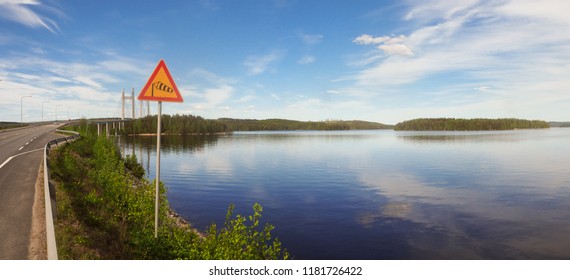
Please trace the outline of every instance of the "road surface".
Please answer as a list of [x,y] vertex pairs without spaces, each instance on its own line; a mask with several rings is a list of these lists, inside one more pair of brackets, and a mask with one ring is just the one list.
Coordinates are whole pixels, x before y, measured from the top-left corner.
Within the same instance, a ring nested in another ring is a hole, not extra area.
[[43,149],[46,143],[63,136],[55,134],[56,125],[45,125],[41,126],[34,126],[21,129],[13,129],[0,132],[0,259],[17,260],[29,259],[28,252],[30,241],[30,237],[35,190],[35,186],[39,167],[43,157]]

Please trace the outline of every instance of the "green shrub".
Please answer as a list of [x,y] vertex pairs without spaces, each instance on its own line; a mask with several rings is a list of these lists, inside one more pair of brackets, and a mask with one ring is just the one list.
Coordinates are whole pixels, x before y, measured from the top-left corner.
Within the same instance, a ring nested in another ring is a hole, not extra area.
[[136,155],[127,155],[124,160],[125,164],[125,167],[130,170],[131,174],[137,178],[141,179],[145,176],[145,171],[143,167],[139,164],[137,160]]
[[203,242],[203,259],[222,259],[226,260],[245,259],[255,260],[272,259],[288,259],[289,255],[286,250],[282,250],[280,240],[272,238],[271,232],[275,227],[267,223],[261,230],[260,225],[262,206],[256,203],[253,207],[254,213],[247,218],[238,214],[233,219],[233,212],[236,205],[230,205],[227,211],[224,227],[218,232],[216,224],[210,225],[209,233]]

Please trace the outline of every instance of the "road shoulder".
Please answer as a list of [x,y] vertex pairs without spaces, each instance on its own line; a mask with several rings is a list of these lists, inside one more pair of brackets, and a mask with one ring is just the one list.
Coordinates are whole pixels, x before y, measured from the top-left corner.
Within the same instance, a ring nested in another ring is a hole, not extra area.
[[45,217],[44,185],[44,175],[43,160],[38,170],[38,174],[36,182],[34,201],[32,212],[32,222],[30,236],[30,244],[28,252],[28,259],[33,260],[43,260],[47,259],[47,249]]

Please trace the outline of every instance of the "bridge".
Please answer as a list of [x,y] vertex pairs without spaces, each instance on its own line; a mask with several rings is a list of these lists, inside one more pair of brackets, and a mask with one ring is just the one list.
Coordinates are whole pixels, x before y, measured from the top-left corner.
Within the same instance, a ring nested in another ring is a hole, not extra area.
[[[63,122],[57,121],[29,123],[24,127],[19,127],[0,130],[0,260],[46,259],[48,255],[46,225],[46,217],[47,213],[44,196],[50,197],[44,193],[43,154],[47,143],[65,136],[56,132],[56,129],[69,123],[79,123],[81,120],[70,120]],[[134,89],[131,97],[126,97],[123,90],[122,99],[122,116],[114,118],[87,119],[88,124],[96,125],[99,135],[117,135],[127,122],[135,118]],[[125,110],[126,100],[132,100],[132,113],[130,118],[125,116]],[[141,101],[140,106],[139,117],[143,116],[143,105]],[[147,115],[150,113],[147,106]]]

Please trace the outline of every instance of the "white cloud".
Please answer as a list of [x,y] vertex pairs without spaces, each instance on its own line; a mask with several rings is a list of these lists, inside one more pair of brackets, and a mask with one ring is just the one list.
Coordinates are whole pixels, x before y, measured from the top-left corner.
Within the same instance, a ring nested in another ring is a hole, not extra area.
[[255,99],[257,97],[254,95],[247,95],[243,96],[236,100],[236,102],[240,103],[244,103],[249,102]]
[[187,110],[189,105],[193,110],[198,111],[200,116],[216,118],[220,116],[220,112],[223,111],[225,115],[237,111],[234,107],[230,107],[229,104],[240,103],[244,103],[254,99],[255,95],[246,95],[239,97],[236,101],[234,93],[236,92],[236,84],[239,84],[239,80],[233,78],[223,77],[206,69],[197,67],[190,70],[187,74],[188,78],[184,79],[184,83],[180,84],[179,88],[184,95],[189,97],[187,102],[179,108],[182,112],[195,114],[196,112]]
[[401,44],[384,44],[377,47],[385,53],[389,55],[395,55],[410,56],[414,55],[411,49],[405,45]]
[[354,39],[352,42],[361,45],[378,45],[377,48],[381,50],[388,55],[392,55],[411,56],[414,54],[410,48],[403,43],[407,41],[407,38],[403,35],[396,37],[386,36],[378,37],[374,37],[367,34],[363,34]]
[[222,104],[230,99],[233,92],[234,92],[234,88],[229,85],[221,85],[217,87],[205,89],[203,93],[200,94],[203,101],[195,103],[197,105],[194,105],[195,109],[205,110],[208,109],[213,109],[218,107]]
[[83,101],[98,101],[103,102],[112,101],[116,101],[117,105],[120,100],[120,95],[116,92],[112,92],[102,91],[99,89],[93,87],[77,86],[70,86],[66,87],[62,87],[58,89],[58,93],[60,96],[64,95],[68,97],[67,99],[72,100],[77,98]]
[[412,2],[413,6],[411,8],[404,18],[404,19],[409,20],[419,20],[424,22],[428,22],[434,19],[440,18],[447,19],[455,16],[466,10],[475,7],[483,1],[477,0],[459,0],[449,1],[445,0],[427,1],[420,1],[416,0]]
[[195,68],[190,71],[190,76],[198,78],[203,80],[211,84],[216,84],[214,85],[223,84],[233,84],[237,82],[235,79],[220,76],[205,69],[199,68]]
[[361,45],[366,45],[381,44],[389,40],[390,38],[389,36],[375,37],[372,36],[367,34],[363,34],[354,39],[353,42],[354,43]]
[[298,64],[304,65],[314,63],[316,60],[315,56],[307,55],[297,61]]
[[[3,18],[7,20],[14,21],[33,28],[42,27],[54,33],[59,32],[59,27],[55,21],[47,17],[41,15],[32,10],[29,6],[39,5],[45,6],[38,0],[0,0],[0,18]],[[53,11],[60,12],[52,8],[50,9]]]
[[527,18],[559,23],[566,24],[570,24],[570,18],[568,15],[568,11],[570,11],[570,2],[563,0],[550,0],[546,1],[526,0],[519,0],[515,1],[508,1],[503,5],[498,6],[495,11],[509,17],[514,17]]
[[255,105],[250,105],[244,110],[245,111],[243,112],[252,113],[256,111],[255,109],[256,109]]
[[323,106],[323,101],[317,98],[304,98],[294,103],[287,106],[287,108],[292,109],[315,109]]
[[32,46],[31,51],[38,54],[44,54],[47,52],[40,47],[33,47]]
[[[341,91],[345,94],[356,93],[369,96],[392,95],[392,102],[406,103],[410,105],[408,112],[417,111],[415,106],[426,102],[424,91],[438,92],[451,85],[465,89],[455,94],[458,100],[473,98],[474,107],[470,107],[469,112],[484,114],[486,104],[494,104],[487,114],[493,114],[524,117],[532,115],[541,119],[538,108],[561,108],[560,104],[570,104],[570,85],[566,83],[570,58],[570,33],[563,30],[570,30],[570,18],[565,14],[570,8],[570,2],[557,0],[541,1],[522,0],[484,1],[414,1],[404,19],[410,22],[411,31],[405,36],[386,36],[376,37],[366,34],[356,37],[353,42],[360,45],[375,45],[386,55],[382,57],[372,51],[350,63],[363,68],[351,78],[354,83]],[[559,119],[570,118],[569,110],[558,110]],[[542,109],[544,117],[556,115]],[[451,110],[448,112],[462,114],[461,110]],[[487,94],[476,94],[474,89]],[[446,112],[443,108],[432,109]],[[545,100],[559,100],[554,103]]]
[[135,60],[122,57],[112,54],[112,59],[105,60],[98,63],[104,72],[114,73],[135,74],[139,76],[149,76],[152,70],[155,66],[150,64],[146,64]]
[[87,76],[77,76],[73,78],[75,79],[74,80],[86,85],[87,85],[93,88],[100,89],[104,87],[99,83],[95,81],[91,77]]
[[309,34],[301,33],[300,36],[303,42],[308,45],[314,45],[318,44],[323,40],[324,36],[319,34]]
[[476,90],[481,92],[485,92],[489,90],[491,88],[487,86],[479,86],[481,87],[473,88]]
[[[32,107],[41,108],[44,101],[51,101],[45,105],[51,107],[61,104],[61,110],[70,111],[70,115],[75,117],[79,114],[88,117],[113,116],[120,116],[120,88],[130,84],[136,79],[144,80],[149,73],[142,75],[135,70],[141,66],[136,64],[129,66],[125,62],[130,59],[115,56],[121,64],[101,63],[68,62],[52,60],[31,51],[31,55],[14,54],[3,56],[0,65],[0,73],[2,73],[2,82],[0,82],[0,92],[11,92],[10,96],[14,97],[12,102],[19,102],[20,96],[32,95]],[[0,110],[0,120],[14,120],[13,114],[6,111]],[[41,109],[36,109],[29,119],[33,121],[41,120]]]
[[254,55],[247,57],[244,63],[248,70],[248,75],[258,75],[263,73],[270,69],[271,65],[277,62],[283,58],[285,52],[279,51],[273,51],[269,53],[261,55]]

